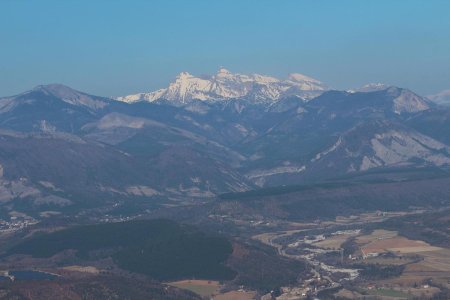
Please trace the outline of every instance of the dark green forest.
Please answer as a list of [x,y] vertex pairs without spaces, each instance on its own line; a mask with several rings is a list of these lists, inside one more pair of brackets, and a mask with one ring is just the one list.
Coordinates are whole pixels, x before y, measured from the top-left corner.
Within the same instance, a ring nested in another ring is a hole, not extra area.
[[224,265],[232,251],[231,243],[225,238],[207,235],[190,226],[182,225],[166,220],[144,220],[142,221],[135,221],[94,225],[78,226],[63,230],[30,238],[9,249],[8,254],[28,254],[34,257],[50,257],[64,250],[71,249],[77,250],[77,257],[88,259],[90,252],[100,250],[109,250],[114,261],[122,269],[147,275],[158,280],[172,280],[188,278],[214,279],[221,280],[232,279],[236,273]]

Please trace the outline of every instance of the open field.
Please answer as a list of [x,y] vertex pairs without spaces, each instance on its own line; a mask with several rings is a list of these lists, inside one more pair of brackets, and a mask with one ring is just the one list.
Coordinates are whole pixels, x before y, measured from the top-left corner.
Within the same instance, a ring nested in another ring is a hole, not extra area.
[[168,283],[169,285],[177,287],[183,289],[189,290],[201,296],[205,297],[209,297],[213,295],[218,293],[221,286],[218,281],[198,280],[183,280],[181,281],[180,281]]
[[100,270],[92,266],[80,266],[74,265],[72,266],[67,266],[62,268],[62,269],[70,271],[74,271],[78,272],[94,274],[99,274],[100,272]]
[[216,300],[250,300],[255,299],[256,293],[251,291],[231,291],[226,293],[214,296],[213,299]]
[[425,258],[423,262],[422,263],[421,261],[422,265],[438,270],[443,271],[450,273],[450,250],[448,249],[440,249],[440,250],[423,253],[421,253],[424,257]]
[[427,243],[423,241],[415,240],[411,240],[407,238],[397,235],[397,232],[393,231],[381,230],[375,230],[369,235],[361,236],[357,238],[357,243],[361,246],[361,250],[365,253],[377,253],[392,252],[405,254],[410,253],[416,253],[438,251],[443,249],[441,248],[432,246]]
[[356,240],[358,244],[362,245],[370,243],[374,241],[387,239],[392,238],[398,235],[399,234],[395,231],[391,231],[379,229],[375,230],[370,234],[368,235],[359,236]]
[[408,299],[409,297],[410,296],[406,293],[402,291],[391,289],[373,289],[371,290],[366,290],[366,293],[373,295],[385,297],[395,298],[402,299]]
[[351,291],[346,289],[341,289],[334,295],[337,297],[338,297],[351,300],[354,299],[360,299],[364,296],[363,295],[355,291]]
[[231,291],[224,293],[220,293],[221,284],[217,281],[199,280],[184,280],[169,283],[168,284],[179,288],[189,290],[203,297],[210,298],[211,297],[215,300],[250,300],[255,298],[256,293],[252,291]]
[[439,283],[443,284],[450,288],[450,249],[441,249],[441,250],[426,252],[421,252],[420,254],[425,259],[417,263],[407,265],[403,273],[398,280],[398,282],[404,284],[417,282],[419,283],[429,278],[433,278],[433,281]]
[[430,298],[435,294],[439,292],[439,289],[435,287],[429,287],[425,288],[410,288],[407,290],[408,292],[409,293],[416,297],[426,298]]
[[415,253],[432,251],[436,251],[442,248],[432,246],[422,241],[409,240],[409,239],[402,237],[395,237],[391,238],[386,239],[373,241],[361,248],[367,253],[377,253],[388,252],[411,253]]
[[[357,237],[356,242],[360,245],[361,249],[365,254],[372,253],[383,253],[390,252],[398,254],[406,254],[402,259],[393,257],[371,257],[364,260],[365,263],[373,264],[394,265],[398,265],[405,264],[405,269],[400,277],[385,280],[379,282],[389,285],[407,286],[411,287],[416,284],[420,284],[433,277],[433,281],[450,287],[450,249],[432,246],[424,241],[417,240],[413,240],[397,235],[396,231],[376,230],[370,234]],[[417,255],[423,259],[413,263],[407,261],[409,255]],[[429,289],[424,292],[430,293]]]
[[[362,213],[358,215],[346,216],[337,216],[335,219],[335,224],[346,224],[358,222],[364,223],[371,222],[380,222],[389,218],[395,217],[402,216],[409,214],[411,212],[406,212],[399,211],[395,212],[382,212],[384,213],[376,212],[372,212]],[[419,212],[421,211],[417,211],[415,212]]]
[[342,234],[341,235],[337,235],[330,237],[326,238],[325,240],[314,243],[315,246],[326,249],[337,249],[341,248],[341,245],[351,237],[356,235]]
[[[381,256],[365,258],[364,263],[370,264],[391,265],[404,265],[405,269],[399,277],[378,281],[382,286],[391,287],[401,287],[400,291],[406,291],[420,297],[422,295],[428,297],[437,292],[436,288],[430,287],[412,289],[417,285],[421,286],[431,278],[434,283],[438,283],[450,287],[450,249],[433,246],[421,240],[414,240],[401,236],[395,231],[381,230],[375,230],[370,234],[356,237],[356,242],[364,254],[375,253],[380,254],[390,252],[398,255],[393,257],[389,256],[387,257]],[[388,295],[380,295],[388,290],[375,290],[379,296],[390,296]],[[395,297],[402,297],[399,294]]]
[[401,257],[403,258],[397,257],[381,257],[377,256],[379,257],[370,257],[362,261],[366,264],[370,264],[389,265],[393,266],[394,265],[404,265],[404,264],[412,261],[412,259],[407,257]]
[[[435,294],[439,292],[439,289],[435,287],[428,287],[424,288],[424,287],[413,288],[409,287],[405,288],[400,288],[398,287],[393,289],[389,288],[381,288],[377,289],[365,290],[364,292],[370,295],[375,295],[383,298],[381,299],[410,299],[413,297],[419,297],[419,299],[430,299]],[[350,299],[362,299],[360,298],[349,298]],[[346,293],[350,295],[352,294]]]

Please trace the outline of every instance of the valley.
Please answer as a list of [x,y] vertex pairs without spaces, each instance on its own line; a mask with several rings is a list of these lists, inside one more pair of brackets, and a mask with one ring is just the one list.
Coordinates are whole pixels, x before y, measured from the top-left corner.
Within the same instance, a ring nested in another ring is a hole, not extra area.
[[[229,218],[221,222],[211,221],[219,227],[206,230],[210,232],[222,231],[233,246],[226,263],[236,274],[226,280],[216,281],[214,275],[184,275],[165,278],[184,279],[169,284],[202,295],[215,295],[214,299],[234,293],[243,299],[249,295],[251,300],[257,295],[263,296],[272,290],[278,299],[305,299],[315,296],[320,298],[346,294],[351,299],[373,294],[385,294],[411,297],[425,295],[430,298],[448,291],[450,276],[448,265],[450,261],[450,249],[435,240],[429,245],[430,240],[419,240],[402,229],[402,224],[415,220],[435,220],[447,215],[448,208],[389,212],[377,211],[348,216],[337,215],[334,219],[310,222],[290,221],[281,218],[275,219],[246,220]],[[38,223],[2,236],[2,240],[17,245],[2,254],[0,265],[1,270],[26,270],[31,266],[36,270],[58,274],[62,276],[58,281],[75,277],[120,276],[134,279],[137,270],[130,269],[118,261],[119,257],[115,254],[113,240],[108,241],[107,234],[96,234],[97,229],[114,232],[114,240],[127,244],[137,244],[126,241],[134,236],[142,239],[143,235],[137,229],[141,223],[150,235],[152,242],[156,242],[157,234],[176,239],[176,234],[163,233],[177,223],[170,221],[144,221],[148,216],[142,215],[134,221],[110,220],[102,225],[86,225],[86,233],[57,229]],[[194,214],[189,222],[205,228],[210,225],[212,215],[199,221]],[[23,236],[32,227],[41,232],[23,242],[15,240],[14,236]],[[200,253],[209,252],[210,242],[203,246],[201,242],[194,242]],[[443,226],[425,222],[422,227],[424,231]],[[283,257],[290,266],[291,275],[287,276],[288,267],[280,268],[283,263],[276,257]],[[120,227],[128,226],[132,231],[124,231],[129,237],[120,237]],[[185,251],[190,247],[181,246],[189,261],[193,261],[194,254]],[[258,257],[256,265],[245,265],[250,256]],[[146,274],[153,278],[160,278],[164,272],[157,271],[154,275]],[[91,238],[103,236],[101,243],[85,244],[95,242]],[[275,281],[275,276],[280,276],[279,283],[268,289]],[[152,226],[163,226],[152,234]],[[44,234],[42,240],[42,230],[55,233]],[[18,255],[24,251],[32,256]],[[201,205],[197,204],[195,210],[201,210]],[[165,266],[170,273],[171,257],[170,264]],[[170,240],[168,245],[177,246]],[[392,230],[392,226],[397,227],[398,231]],[[140,266],[145,262],[139,259]],[[208,270],[212,270],[209,262]],[[144,247],[140,252],[145,253]]]

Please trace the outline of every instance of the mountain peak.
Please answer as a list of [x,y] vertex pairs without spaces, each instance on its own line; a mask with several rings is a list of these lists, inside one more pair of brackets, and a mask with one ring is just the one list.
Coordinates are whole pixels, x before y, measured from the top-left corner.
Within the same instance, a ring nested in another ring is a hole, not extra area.
[[217,70],[217,74],[231,74],[231,72],[227,69],[223,67],[220,67],[218,71]]
[[439,105],[446,106],[450,106],[450,90],[445,90],[438,93],[439,94],[431,95],[427,96],[427,98],[431,100],[433,102]]
[[91,109],[99,109],[104,107],[108,104],[104,100],[94,99],[99,97],[91,96],[73,89],[65,85],[61,84],[53,83],[54,84],[40,85],[35,87],[32,91],[39,91],[45,94],[50,95],[72,105],[81,106],[85,106]]
[[328,89],[324,84],[317,80],[302,74],[295,73],[289,75],[289,80],[280,80],[274,77],[256,74],[249,75],[233,73],[221,66],[215,75],[206,77],[194,76],[187,72],[180,73],[176,78],[175,82],[170,83],[168,87],[163,89],[148,93],[143,93],[116,98],[116,100],[127,102],[146,101],[152,102],[159,99],[164,99],[176,104],[185,104],[193,100],[214,101],[242,98],[255,102],[273,102],[286,97],[294,96],[304,99],[312,99]]
[[48,92],[54,94],[58,94],[63,93],[61,94],[67,93],[71,93],[76,92],[76,91],[69,87],[65,85],[56,83],[52,83],[52,84],[43,85],[39,85],[34,88],[33,90],[37,91],[41,91]]
[[185,72],[180,72],[176,77],[176,79],[184,79],[189,78],[194,76],[192,75],[188,72],[184,71]]
[[371,92],[385,90],[391,87],[390,85],[387,85],[383,83],[368,83],[370,84],[366,84],[356,89],[351,90],[348,92]]
[[392,86],[384,90],[388,95],[393,98],[394,112],[398,114],[407,113],[416,113],[422,111],[428,110],[432,107],[432,103],[427,99],[422,97],[407,89],[400,88],[398,87]]
[[317,80],[308,76],[298,73],[292,73],[288,75],[288,80],[296,82],[302,82],[307,81],[316,83],[320,83],[321,82]]

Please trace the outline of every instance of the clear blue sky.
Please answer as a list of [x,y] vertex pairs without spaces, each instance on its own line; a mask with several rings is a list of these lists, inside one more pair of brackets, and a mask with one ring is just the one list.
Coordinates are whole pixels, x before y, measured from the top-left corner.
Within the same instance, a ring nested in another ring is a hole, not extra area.
[[224,66],[234,72],[255,72],[282,77],[291,72],[303,73],[321,80],[333,87],[341,89],[358,86],[370,82],[383,82],[410,88],[424,95],[450,88],[450,0],[312,0],[308,1],[256,0],[177,0],[145,1],[115,0],[0,0],[0,96],[12,95],[45,83],[63,83],[80,90],[99,95],[121,95],[163,87],[181,71],[188,71],[197,75],[214,73],[219,66]]

